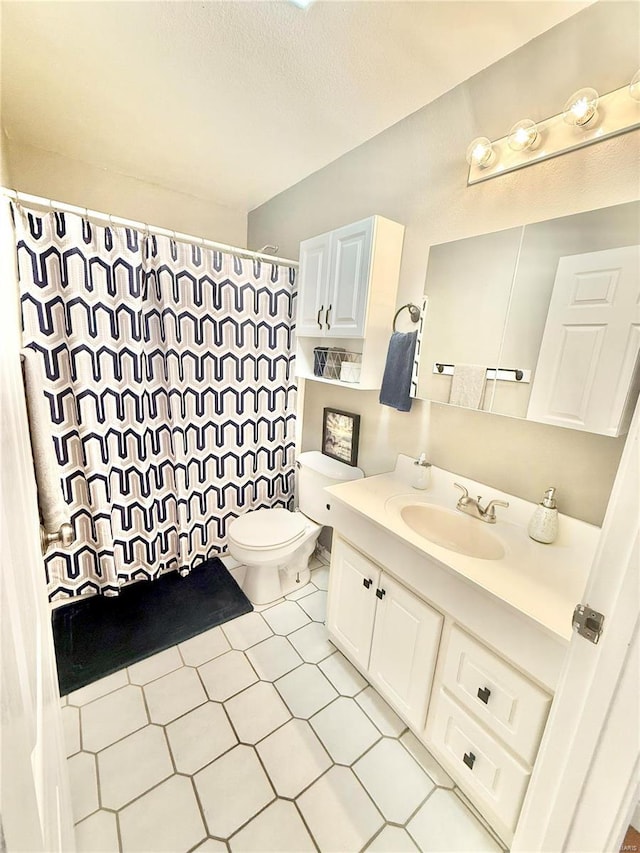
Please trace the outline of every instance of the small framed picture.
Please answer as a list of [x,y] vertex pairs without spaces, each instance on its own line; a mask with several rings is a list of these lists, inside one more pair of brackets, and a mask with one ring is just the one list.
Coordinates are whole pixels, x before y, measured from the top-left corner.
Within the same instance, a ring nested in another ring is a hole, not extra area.
[[333,458],[352,466],[357,466],[358,447],[360,422],[360,415],[333,409],[325,408],[323,414],[322,453]]

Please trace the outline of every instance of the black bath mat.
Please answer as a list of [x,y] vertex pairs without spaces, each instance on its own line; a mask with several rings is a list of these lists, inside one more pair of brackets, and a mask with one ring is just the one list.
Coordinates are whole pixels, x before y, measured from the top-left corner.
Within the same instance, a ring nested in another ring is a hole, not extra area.
[[64,695],[220,624],[253,610],[252,605],[219,559],[213,559],[199,565],[185,578],[172,571],[151,582],[142,581],[123,588],[117,597],[94,595],[58,608],[52,613],[52,619],[60,694]]

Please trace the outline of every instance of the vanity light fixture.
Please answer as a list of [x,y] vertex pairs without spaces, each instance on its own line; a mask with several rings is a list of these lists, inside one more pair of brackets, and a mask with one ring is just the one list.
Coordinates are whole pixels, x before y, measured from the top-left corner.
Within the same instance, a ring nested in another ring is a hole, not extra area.
[[599,98],[597,91],[592,88],[585,88],[573,93],[564,106],[563,117],[565,122],[574,127],[583,128],[589,125],[594,127],[598,120],[598,116],[597,109]]
[[523,119],[515,124],[511,129],[508,136],[508,145],[514,151],[521,151],[532,148],[536,145],[539,140],[539,135],[537,125],[531,119]]
[[492,161],[494,152],[491,142],[487,137],[478,137],[471,142],[467,149],[466,155],[466,159],[470,166],[476,166],[479,168],[485,168]]
[[494,141],[481,137],[474,139],[467,149],[466,158],[469,165],[468,186],[568,152],[605,139],[640,128],[640,70],[629,83],[600,97],[594,88],[583,88],[574,93],[564,106],[563,112],[537,123],[529,119],[523,119],[514,125],[507,136]]

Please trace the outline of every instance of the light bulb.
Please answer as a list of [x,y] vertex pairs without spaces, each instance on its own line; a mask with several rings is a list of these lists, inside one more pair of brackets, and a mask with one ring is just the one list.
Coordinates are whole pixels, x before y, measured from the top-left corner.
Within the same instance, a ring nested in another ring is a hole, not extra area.
[[591,88],[586,88],[578,91],[573,94],[566,103],[563,112],[564,121],[569,124],[576,127],[584,127],[590,123],[595,124],[596,122],[598,100],[599,98],[597,91]]
[[523,119],[515,124],[511,129],[508,136],[508,144],[511,149],[515,151],[522,151],[534,147],[537,141],[539,136],[536,123],[529,119]]
[[466,156],[466,160],[470,166],[474,166],[483,167],[487,166],[493,157],[493,149],[491,141],[485,137],[478,137],[471,142],[467,149]]
[[629,93],[631,97],[635,100],[640,102],[640,70],[638,70],[631,80],[629,86]]

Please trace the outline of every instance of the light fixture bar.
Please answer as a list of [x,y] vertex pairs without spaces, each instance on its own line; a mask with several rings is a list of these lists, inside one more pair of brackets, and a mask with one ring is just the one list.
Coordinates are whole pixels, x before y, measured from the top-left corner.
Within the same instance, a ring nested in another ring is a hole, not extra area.
[[488,165],[480,166],[474,163],[470,164],[467,184],[472,185],[524,167],[600,141],[608,138],[640,128],[640,103],[630,96],[628,83],[622,87],[599,98],[598,107],[598,123],[592,128],[570,126],[563,119],[563,112],[536,124],[540,139],[535,148],[515,151],[508,145],[508,135],[492,143],[494,154]]

